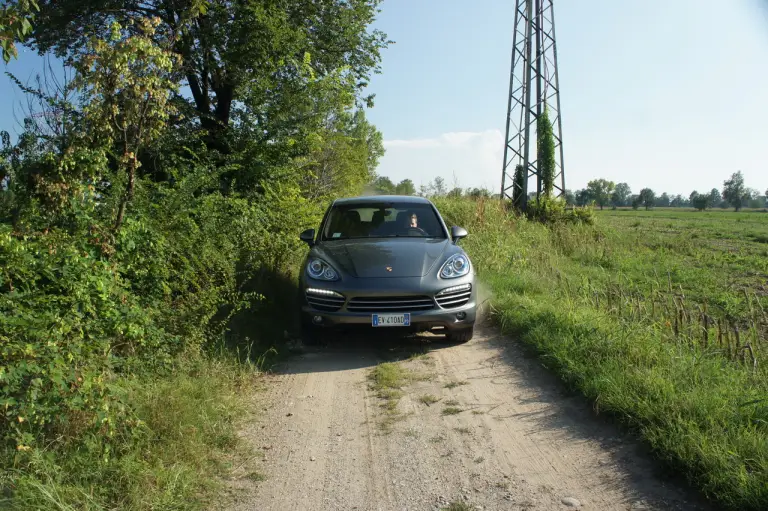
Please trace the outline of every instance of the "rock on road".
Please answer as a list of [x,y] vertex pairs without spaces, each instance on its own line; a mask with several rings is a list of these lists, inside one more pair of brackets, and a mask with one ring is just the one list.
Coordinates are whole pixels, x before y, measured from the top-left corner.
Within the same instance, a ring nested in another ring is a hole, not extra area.
[[[439,510],[456,501],[467,505],[466,509],[503,510],[589,510],[705,509],[697,498],[654,473],[654,467],[636,443],[592,412],[583,398],[565,393],[562,385],[514,342],[499,335],[493,327],[477,325],[475,339],[464,345],[448,345],[431,336],[400,339],[342,339],[293,357],[267,377],[266,391],[258,397],[261,409],[242,434],[257,453],[254,468],[265,479],[242,476],[230,482],[230,497],[224,509],[273,511],[334,510]],[[377,392],[369,387],[368,374],[379,363],[393,360],[426,377],[405,386],[396,409],[398,414],[388,429],[381,428],[388,415]],[[419,397],[433,394],[440,401],[427,405]],[[450,416],[443,411],[449,404],[460,411]],[[422,357],[408,356],[425,351]]]

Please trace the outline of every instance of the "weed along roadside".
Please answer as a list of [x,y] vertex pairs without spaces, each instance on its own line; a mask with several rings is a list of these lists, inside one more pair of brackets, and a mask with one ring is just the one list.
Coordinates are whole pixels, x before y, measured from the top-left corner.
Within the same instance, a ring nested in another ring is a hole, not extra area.
[[[479,270],[480,278],[493,289],[493,318],[503,331],[534,349],[543,364],[592,401],[597,412],[613,418],[646,442],[656,458],[672,471],[685,475],[689,482],[725,509],[767,509],[768,499],[768,371],[762,358],[768,349],[767,296],[761,291],[767,263],[760,240],[768,231],[768,226],[754,213],[737,226],[734,215],[721,212],[698,216],[651,211],[638,217],[626,213],[597,215],[595,225],[580,224],[546,226],[513,217],[491,201],[443,200],[437,204],[448,218],[473,232],[464,245]],[[746,228],[753,237],[739,235]]]

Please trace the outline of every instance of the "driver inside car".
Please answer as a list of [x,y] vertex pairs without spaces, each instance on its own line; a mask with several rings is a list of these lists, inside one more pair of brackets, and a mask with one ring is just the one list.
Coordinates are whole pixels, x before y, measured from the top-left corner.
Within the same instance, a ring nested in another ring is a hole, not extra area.
[[414,214],[416,213],[412,214],[410,218],[410,222],[409,227],[414,228],[418,228],[418,218],[416,214]]

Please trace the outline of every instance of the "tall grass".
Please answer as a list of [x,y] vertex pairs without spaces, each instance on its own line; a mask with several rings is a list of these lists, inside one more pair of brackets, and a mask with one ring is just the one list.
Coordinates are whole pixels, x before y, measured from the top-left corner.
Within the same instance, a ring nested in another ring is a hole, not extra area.
[[[494,317],[504,330],[534,348],[548,367],[594,402],[596,410],[611,415],[642,437],[662,462],[686,475],[703,493],[728,509],[768,509],[768,372],[764,367],[766,321],[758,279],[745,289],[728,286],[743,268],[742,263],[697,266],[694,279],[686,270],[691,258],[720,258],[706,253],[712,245],[704,242],[687,251],[678,249],[692,233],[667,219],[679,236],[648,231],[642,236],[599,218],[596,225],[556,225],[548,227],[515,217],[491,201],[441,200],[437,205],[450,222],[466,227],[471,234],[464,242],[482,280],[492,287]],[[642,257],[654,260],[652,269],[642,263]],[[707,229],[701,228],[698,235],[707,235]],[[706,301],[711,292],[718,298]]]
[[150,375],[120,381],[126,402],[131,408],[133,430],[122,437],[106,439],[93,436],[65,445],[54,441],[45,447],[23,452],[8,450],[2,453],[5,470],[1,481],[0,508],[18,510],[99,510],[106,509],[139,510],[154,509],[173,510],[203,509],[218,491],[233,462],[245,453],[236,436],[236,421],[244,416],[257,372],[255,367],[232,359],[198,357],[182,364],[174,374],[160,378]]

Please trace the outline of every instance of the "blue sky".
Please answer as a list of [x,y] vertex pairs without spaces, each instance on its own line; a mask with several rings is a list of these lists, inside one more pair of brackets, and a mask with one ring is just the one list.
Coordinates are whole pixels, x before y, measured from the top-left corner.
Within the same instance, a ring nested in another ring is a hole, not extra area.
[[[629,183],[635,192],[646,185],[659,192],[682,193],[719,187],[733,171],[742,170],[747,185],[764,192],[768,185],[768,9],[761,0],[560,0],[555,3],[567,188],[579,189],[595,176]],[[439,174],[451,185],[485,186],[496,192],[500,184],[513,22],[514,0],[384,0],[376,25],[397,42],[384,52],[383,74],[373,78],[370,90],[376,93],[376,106],[367,114],[384,134],[386,150],[378,171],[396,181],[408,177],[424,185]],[[0,77],[0,129],[19,131],[13,112],[19,112],[22,95],[5,76]],[[19,60],[6,68],[25,80],[39,70],[43,60],[23,48]]]
[[[595,176],[629,183],[635,192],[648,185],[658,192],[682,193],[722,186],[723,180],[736,170],[744,172],[746,184],[764,192],[768,185],[768,15],[759,0],[560,0],[555,3],[567,188],[578,189]],[[387,150],[378,171],[396,180],[410,177],[418,184],[441,174],[451,185],[455,176],[461,186],[487,186],[496,191],[500,185],[514,7],[512,0],[384,0],[377,25],[397,42],[384,53],[383,74],[373,79],[371,88],[376,94],[376,106],[368,115],[384,134]]]

